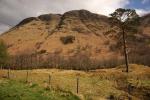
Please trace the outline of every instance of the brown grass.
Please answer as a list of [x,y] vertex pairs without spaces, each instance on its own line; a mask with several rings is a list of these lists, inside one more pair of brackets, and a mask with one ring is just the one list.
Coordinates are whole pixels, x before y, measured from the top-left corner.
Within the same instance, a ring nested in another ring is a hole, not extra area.
[[[130,65],[130,70],[129,74],[128,74],[122,71],[125,69],[124,66],[120,66],[116,68],[108,69],[101,69],[87,72],[81,71],[68,70],[52,69],[42,69],[30,70],[29,73],[29,82],[34,83],[36,83],[44,87],[46,87],[48,84],[48,76],[51,75],[51,87],[56,89],[60,89],[73,92],[75,95],[76,93],[76,80],[78,76],[79,78],[79,93],[78,95],[84,99],[87,100],[91,99],[92,100],[103,100],[98,98],[107,98],[111,95],[112,95],[117,98],[121,97],[127,98],[127,88],[126,86],[130,83],[132,83],[133,86],[137,88],[139,87],[150,88],[150,68],[146,66],[138,65],[132,64],[134,65]],[[25,81],[26,77],[26,70],[12,70],[11,73],[11,79],[16,80]],[[7,76],[7,70],[0,70],[0,77],[2,78]],[[140,98],[142,97],[135,94],[131,96],[134,98],[137,98],[134,100],[143,100]]]

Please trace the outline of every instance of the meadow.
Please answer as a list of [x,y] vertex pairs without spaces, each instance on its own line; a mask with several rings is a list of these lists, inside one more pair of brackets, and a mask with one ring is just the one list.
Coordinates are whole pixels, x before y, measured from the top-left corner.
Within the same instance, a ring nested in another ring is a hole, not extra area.
[[[83,71],[72,70],[54,69],[44,69],[22,70],[10,70],[10,75],[9,79],[7,79],[8,75],[8,70],[0,70],[0,87],[1,89],[5,87],[9,91],[9,86],[7,86],[8,85],[13,82],[21,85],[22,83],[25,84],[25,88],[27,87],[31,87],[35,85],[36,88],[39,87],[44,91],[49,94],[50,94],[48,97],[52,97],[50,96],[52,95],[57,98],[55,99],[58,100],[79,100],[77,99],[86,100],[111,100],[109,99],[118,100],[125,100],[129,98],[130,97],[134,100],[148,100],[150,96],[150,68],[147,66],[132,64],[131,63],[129,73],[125,73],[125,66],[119,66],[115,68],[91,70],[87,72]],[[21,86],[17,85],[15,89],[17,92]],[[5,85],[1,84],[4,80],[7,81],[6,86]],[[64,99],[62,99],[61,94],[65,94]],[[51,91],[55,91],[53,95],[51,93]],[[50,92],[46,92],[47,88]],[[32,94],[36,95],[39,93],[37,92],[38,93]],[[0,94],[2,96],[2,98],[4,94]],[[77,83],[78,81],[78,85],[77,87]],[[49,99],[46,100],[52,100],[48,98]],[[17,100],[19,99],[15,99],[13,100]],[[24,88],[23,86],[22,89]],[[31,93],[26,93],[29,94]],[[6,100],[8,99],[3,99]],[[25,100],[27,99],[22,99]]]

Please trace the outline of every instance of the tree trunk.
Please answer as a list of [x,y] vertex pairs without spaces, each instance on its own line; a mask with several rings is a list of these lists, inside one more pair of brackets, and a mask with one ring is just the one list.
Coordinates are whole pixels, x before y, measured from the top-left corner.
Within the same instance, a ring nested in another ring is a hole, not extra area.
[[126,68],[126,72],[129,72],[128,59],[127,51],[126,42],[125,32],[124,28],[122,28],[123,34],[122,32],[123,36],[123,41],[124,53],[125,60]]

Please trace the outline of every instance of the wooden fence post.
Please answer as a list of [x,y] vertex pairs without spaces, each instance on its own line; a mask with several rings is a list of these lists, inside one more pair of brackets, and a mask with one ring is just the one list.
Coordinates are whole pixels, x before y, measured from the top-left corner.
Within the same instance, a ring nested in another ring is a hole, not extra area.
[[49,78],[48,83],[50,86],[51,82],[51,75],[49,73]]
[[131,98],[130,94],[131,96],[131,92],[132,88],[130,83],[128,86],[128,100],[132,100],[132,96]]
[[10,79],[10,69],[8,67],[8,74],[7,72],[8,76],[8,79]]
[[28,83],[29,71],[27,68],[26,79],[26,83]]
[[79,91],[79,77],[77,77],[77,88],[76,86],[77,91],[76,91],[78,95]]

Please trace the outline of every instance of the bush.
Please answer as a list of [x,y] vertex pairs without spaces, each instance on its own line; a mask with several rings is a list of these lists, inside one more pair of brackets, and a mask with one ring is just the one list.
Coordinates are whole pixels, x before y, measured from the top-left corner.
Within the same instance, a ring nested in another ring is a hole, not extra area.
[[70,36],[60,37],[60,41],[61,40],[63,44],[67,44],[74,43],[72,42],[76,39],[75,38],[74,36],[68,35]]
[[41,50],[37,53],[41,54],[46,53],[46,50]]
[[7,47],[2,40],[1,42],[0,40],[0,64],[3,65],[7,63],[8,59]]

